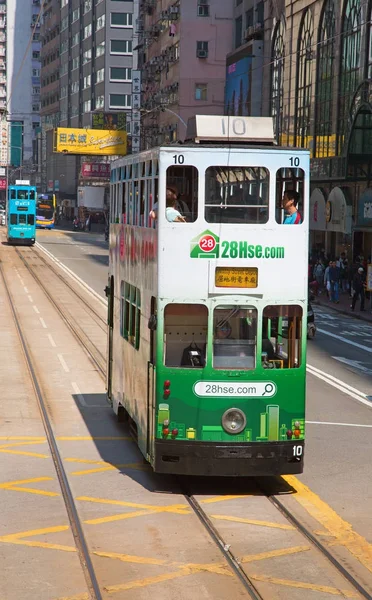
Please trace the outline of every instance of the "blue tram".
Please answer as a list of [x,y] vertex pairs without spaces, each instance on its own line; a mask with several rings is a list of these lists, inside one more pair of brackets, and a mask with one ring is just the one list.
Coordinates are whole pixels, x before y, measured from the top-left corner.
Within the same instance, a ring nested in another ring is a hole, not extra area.
[[25,182],[21,184],[8,186],[8,193],[7,220],[7,237],[8,243],[33,245],[35,243],[36,231],[36,209],[37,191],[35,186],[31,186]]

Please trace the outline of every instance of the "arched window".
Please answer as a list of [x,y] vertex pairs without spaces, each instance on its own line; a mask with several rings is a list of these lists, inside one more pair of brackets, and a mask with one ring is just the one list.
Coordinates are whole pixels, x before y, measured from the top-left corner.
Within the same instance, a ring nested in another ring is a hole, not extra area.
[[344,143],[349,111],[350,103],[357,88],[359,80],[360,60],[361,30],[361,11],[360,0],[347,0],[344,11],[342,22],[341,61],[341,70],[339,96],[338,143],[338,154],[342,152]]
[[325,157],[335,155],[335,145],[331,138],[333,131],[333,103],[332,98],[334,70],[335,50],[335,19],[334,0],[325,0],[319,26],[318,54],[317,75],[317,81],[315,123],[315,138],[316,142],[315,157]]
[[282,131],[283,109],[283,88],[284,74],[285,38],[285,28],[283,20],[279,20],[275,27],[272,42],[272,50],[271,55],[272,59],[271,80],[270,114],[274,117],[276,125],[276,134],[279,142]]
[[312,84],[313,35],[313,25],[312,14],[308,7],[303,17],[299,32],[298,45],[298,65],[297,74],[296,97],[295,126],[295,142],[298,147],[308,147],[309,143],[311,108]]

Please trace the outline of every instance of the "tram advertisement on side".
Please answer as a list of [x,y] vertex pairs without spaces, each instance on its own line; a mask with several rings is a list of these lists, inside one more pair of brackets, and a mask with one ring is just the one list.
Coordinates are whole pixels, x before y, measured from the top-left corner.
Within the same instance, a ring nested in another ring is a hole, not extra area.
[[55,194],[51,193],[46,194],[42,194],[38,195],[37,205],[36,210],[36,227],[39,228],[50,229],[54,228],[55,224],[56,216],[56,199]]

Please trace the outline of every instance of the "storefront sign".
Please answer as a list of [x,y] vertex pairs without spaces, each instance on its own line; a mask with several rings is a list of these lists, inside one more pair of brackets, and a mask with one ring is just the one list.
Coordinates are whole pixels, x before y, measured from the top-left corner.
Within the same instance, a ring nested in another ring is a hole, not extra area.
[[372,188],[367,188],[362,194],[358,200],[357,223],[358,227],[372,227]]
[[114,113],[110,112],[96,112],[92,114],[92,129],[120,130],[126,130],[126,121],[127,121],[125,112]]
[[55,136],[54,151],[63,153],[95,155],[125,155],[127,151],[127,135],[126,131],[118,130],[100,130],[86,129],[64,128],[57,128],[55,131]]
[[5,118],[1,120],[0,127],[0,165],[4,166],[8,165],[8,122]]
[[110,178],[110,163],[82,163],[81,174],[83,178]]
[[326,203],[324,195],[321,189],[317,188],[311,193],[310,204],[310,231],[325,231],[326,227]]
[[6,178],[0,178],[0,190],[6,190],[7,186],[7,182]]

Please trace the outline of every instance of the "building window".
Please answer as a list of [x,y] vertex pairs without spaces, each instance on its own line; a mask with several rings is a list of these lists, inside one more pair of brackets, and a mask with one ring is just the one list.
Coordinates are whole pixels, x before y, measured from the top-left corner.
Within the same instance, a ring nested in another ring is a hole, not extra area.
[[335,28],[335,12],[333,0],[325,0],[320,20],[317,71],[317,84],[315,104],[315,157],[326,157],[334,154],[335,149],[331,139],[333,128],[333,89],[335,42],[336,29]]
[[36,87],[36,86],[32,88],[32,93],[33,95],[37,95],[40,94],[40,87]]
[[92,25],[90,22],[84,29],[84,38],[82,39],[86,39],[91,36],[92,32]]
[[131,13],[122,13],[112,12],[111,15],[111,26],[114,27],[132,27],[133,25],[133,18]]
[[140,344],[140,330],[141,308],[141,294],[139,289],[134,286],[122,281],[121,284],[120,319],[120,334],[125,339],[138,351]]
[[345,138],[349,109],[353,96],[357,88],[359,80],[361,37],[361,5],[360,0],[346,0],[342,22],[341,55],[341,71],[339,87],[338,146],[338,155],[342,153]]
[[79,44],[80,39],[80,35],[79,32],[77,33],[75,33],[72,37],[71,45],[72,47],[78,44]]
[[242,44],[243,24],[243,18],[244,17],[240,16],[239,17],[235,19],[235,48],[238,48]]
[[96,50],[96,57],[98,57],[104,54],[105,52],[105,42],[100,43],[102,44],[97,45]]
[[61,42],[60,51],[61,55],[62,54],[68,50],[68,40],[65,40]]
[[85,14],[91,10],[92,6],[92,0],[86,0],[84,1],[83,10],[83,14]]
[[285,45],[284,41],[285,37],[285,28],[284,21],[280,20],[276,25],[274,32],[272,44],[272,54],[271,82],[270,89],[271,89],[270,108],[271,116],[274,117],[276,129],[277,141],[280,142],[282,131],[283,105],[283,97],[284,67]]
[[127,94],[110,94],[110,108],[130,108],[131,106],[131,96]]
[[64,17],[61,21],[60,31],[62,32],[68,28],[68,17]]
[[80,56],[73,58],[72,63],[72,70],[77,69],[79,68],[80,62]]
[[69,0],[61,0],[61,8],[62,8],[67,5],[68,5]]
[[32,40],[35,41],[40,41],[40,33],[33,33]]
[[103,68],[101,69],[99,69],[96,74],[96,83],[99,83],[104,81],[104,77],[105,69]]
[[64,63],[66,64],[61,65],[60,72],[60,76],[66,75],[68,72],[68,62]]
[[295,132],[295,145],[299,147],[308,147],[309,142],[311,109],[312,99],[312,79],[313,41],[313,24],[311,10],[306,8],[299,31],[298,48],[298,63],[296,89]]
[[195,100],[201,100],[203,101],[207,100],[207,84],[205,83],[196,83],[195,86]]
[[198,0],[197,15],[197,16],[204,17],[208,17],[210,13],[210,8],[208,2],[208,0]]
[[35,77],[39,77],[40,75],[40,69],[35,69],[35,67],[32,71],[32,76]]
[[95,105],[96,109],[99,109],[104,108],[104,95],[99,95],[101,96],[97,96],[96,99]]
[[38,60],[40,59],[40,51],[33,51],[32,54],[32,58]]
[[91,76],[90,74],[86,76],[85,76],[83,80],[83,89],[86,89],[90,87],[91,85]]
[[78,8],[76,9],[74,9],[72,15],[72,23],[78,20],[80,16],[80,9]]
[[36,104],[32,104],[32,111],[35,112],[40,112],[40,103],[34,103]]
[[110,53],[113,54],[119,55],[124,54],[131,54],[132,52],[132,41],[130,40],[111,40],[111,49]]
[[84,50],[83,57],[83,65],[87,63],[91,60],[92,56],[92,51],[93,50],[89,49],[85,51]]
[[118,81],[123,82],[132,80],[131,68],[121,67],[111,67],[110,70],[110,81]]
[[77,81],[73,82],[72,81],[71,88],[71,94],[74,94],[79,92],[79,82]]
[[196,54],[198,58],[207,58],[208,56],[208,41],[197,41],[197,45]]
[[105,14],[102,14],[97,20],[96,27],[96,31],[98,31],[104,27],[105,25]]
[[83,112],[86,113],[91,111],[91,100],[88,100],[83,103]]

